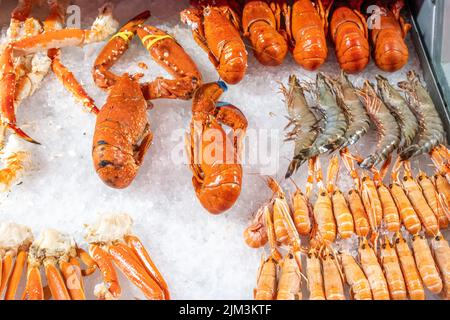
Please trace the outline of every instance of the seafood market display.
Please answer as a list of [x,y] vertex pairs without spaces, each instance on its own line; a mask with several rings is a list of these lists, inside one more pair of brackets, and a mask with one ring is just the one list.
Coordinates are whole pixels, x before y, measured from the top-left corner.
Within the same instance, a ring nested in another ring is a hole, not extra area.
[[[247,52],[240,34],[249,40],[248,46],[261,64],[268,66],[277,66],[282,63],[289,48],[296,63],[307,70],[317,70],[328,58],[327,35],[335,45],[335,53],[341,69],[348,73],[357,73],[363,71],[369,62],[371,50],[376,64],[382,71],[391,72],[399,70],[408,62],[409,52],[404,40],[411,26],[400,14],[405,0],[333,0],[329,1],[317,0],[246,0],[242,1],[232,0],[191,0],[191,7],[181,12],[181,20],[192,28],[193,37],[200,47],[207,53],[210,60],[216,68],[222,80],[230,84],[236,84],[243,79],[247,68]],[[369,13],[376,6],[375,13]]]
[[[293,75],[289,79],[289,89],[282,85],[290,122],[298,126],[286,136],[302,139],[295,143],[294,158],[288,169],[287,178],[309,160],[305,194],[296,186],[290,206],[281,187],[270,177],[268,181],[274,195],[260,210],[244,232],[244,241],[254,249],[270,243],[270,258],[263,260],[258,273],[254,299],[302,299],[300,278],[291,282],[296,294],[285,295],[284,263],[294,252],[297,263],[296,272],[301,274],[303,269],[301,255],[305,255],[308,299],[345,300],[344,284],[348,285],[351,299],[377,300],[402,299],[424,300],[428,291],[445,299],[449,299],[448,262],[450,255],[448,243],[440,232],[448,228],[450,216],[446,191],[439,184],[450,185],[445,173],[448,160],[448,150],[444,143],[443,126],[429,95],[414,71],[408,71],[407,80],[399,83],[399,87],[405,89],[407,98],[384,77],[377,75],[378,93],[367,79],[361,89],[355,88],[344,74],[340,79],[350,91],[350,101],[359,106],[353,113],[361,113],[358,124],[363,134],[368,131],[368,113],[378,132],[379,140],[376,152],[365,158],[350,152],[358,143],[343,141],[352,119],[352,108],[345,108],[352,103],[347,102],[338,79],[329,79],[319,72],[315,84],[303,83],[304,87],[316,86],[312,90],[318,91],[320,105],[316,113],[322,115],[324,123],[320,133],[308,140],[308,122],[319,122],[307,102],[301,85]],[[413,171],[411,158],[427,152],[435,164],[436,175],[431,179],[420,169],[418,177]],[[340,158],[355,184],[345,197],[337,185]],[[339,151],[328,160],[326,182],[323,178],[319,154]],[[398,156],[391,170],[389,188],[384,182],[395,150]],[[311,201],[314,180],[317,184],[316,201]],[[307,130],[298,133],[304,116]],[[356,95],[360,96],[364,107],[357,103]],[[300,236],[304,236],[307,246],[302,246]],[[279,246],[287,252],[283,259]],[[278,204],[281,197],[284,204],[281,208]],[[326,109],[331,107],[339,111],[331,112]],[[447,249],[436,251],[441,245]],[[340,121],[339,112],[345,116]],[[425,113],[429,120],[423,121]],[[353,123],[351,135],[355,132]]]
[[[121,294],[121,289],[114,265],[123,272],[126,277],[143,292],[146,298],[154,300],[162,300],[170,298],[168,287],[164,279],[141,242],[130,230],[133,222],[130,216],[126,214],[105,214],[94,224],[87,227],[87,234],[85,238],[89,245],[89,254],[77,245],[71,236],[53,229],[44,229],[38,238],[34,239],[31,229],[20,224],[5,222],[0,223],[1,276],[0,297],[9,300],[19,299],[28,300],[42,300],[51,298],[55,300],[85,300],[90,293],[86,292],[83,278],[89,276],[98,270],[102,274],[103,282],[95,286],[93,294],[100,299],[118,299]],[[48,289],[43,287],[41,276],[41,267],[43,268]],[[22,275],[26,278],[26,284],[20,293],[19,286]],[[84,266],[83,270],[80,261]]]
[[[113,1],[99,7],[96,2],[57,0],[0,0],[0,164],[0,253],[0,300],[171,299],[344,300],[450,299],[450,244],[450,159],[442,107],[435,104],[424,81],[419,60],[409,35],[408,11],[403,0],[257,0]],[[96,220],[92,212],[135,212],[133,218],[124,213],[102,214]],[[159,270],[145,247],[158,259]]]

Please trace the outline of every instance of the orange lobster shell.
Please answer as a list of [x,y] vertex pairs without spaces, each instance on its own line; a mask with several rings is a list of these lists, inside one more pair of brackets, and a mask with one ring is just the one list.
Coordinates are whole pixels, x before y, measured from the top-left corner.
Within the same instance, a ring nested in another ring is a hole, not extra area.
[[404,40],[411,26],[410,24],[406,23],[400,15],[400,12],[404,4],[402,0],[394,2],[396,3],[389,9],[385,6],[381,8],[382,12],[379,18],[380,28],[372,28],[370,33],[371,43],[372,41],[374,59],[377,66],[384,71],[393,72],[399,70],[407,63],[409,56],[408,48]]
[[236,12],[227,2],[227,1],[192,1],[195,6],[181,12],[181,20],[185,23],[191,25],[194,38],[197,43],[209,56],[210,61],[214,64],[221,78],[228,84],[235,84],[241,81],[245,74],[247,67],[247,52],[243,41],[239,32],[239,20]]
[[147,104],[138,82],[127,74],[123,74],[110,89],[107,100],[97,117],[93,140],[93,149],[92,153],[95,169],[100,178],[109,186],[116,188],[125,188],[133,181],[143,160],[145,154],[152,141],[152,135],[149,129],[149,124],[147,114]]
[[327,20],[327,14],[322,5],[320,0],[314,3],[310,0],[295,0],[292,6],[283,5],[283,12],[285,19],[286,31],[290,40],[293,57],[296,62],[307,70],[315,70],[321,66],[326,60],[328,53],[326,38]]
[[335,45],[335,51],[341,69],[348,73],[355,73],[363,70],[368,64],[370,57],[370,50],[369,46],[367,25],[364,18],[358,10],[353,10],[346,6],[341,6],[334,11],[330,22],[330,35]]
[[279,65],[283,62],[288,50],[287,42],[284,36],[279,32],[280,28],[280,7],[277,2],[273,1],[255,0],[247,0],[242,12],[242,28],[244,32],[244,36],[248,37],[251,43],[255,57],[262,65],[273,66]]
[[242,182],[242,166],[240,162],[239,147],[242,139],[235,135],[233,143],[228,143],[229,139],[221,124],[224,124],[232,128],[236,134],[238,129],[244,135],[247,127],[247,120],[239,109],[227,103],[220,105],[217,102],[227,85],[220,81],[212,83],[205,84],[196,91],[193,99],[191,128],[190,137],[186,140],[193,176],[192,181],[197,197],[205,209],[214,214],[219,214],[231,208],[240,195]]

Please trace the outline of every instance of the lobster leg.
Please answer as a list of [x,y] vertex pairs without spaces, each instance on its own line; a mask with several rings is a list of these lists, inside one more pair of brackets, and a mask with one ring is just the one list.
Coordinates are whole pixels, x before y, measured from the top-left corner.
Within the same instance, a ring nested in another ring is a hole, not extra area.
[[12,56],[12,48],[9,44],[0,56],[0,66],[2,66],[2,70],[0,70],[0,98],[1,118],[1,122],[6,126],[13,130],[18,136],[27,141],[32,143],[39,144],[39,143],[30,137],[24,132],[16,126],[15,106],[14,102],[16,83],[16,78]]
[[123,26],[119,30],[108,42],[97,57],[94,63],[93,72],[93,78],[96,84],[101,88],[106,89],[112,86],[120,77],[109,71],[112,66],[124,53],[129,48],[129,44],[136,33],[138,27],[150,17],[150,11],[144,11],[130,20]]
[[129,235],[124,238],[131,249],[139,258],[139,259],[144,266],[147,271],[152,277],[160,286],[164,292],[164,298],[169,301],[170,295],[167,284],[163,277],[150,257],[150,256],[140,240],[140,239],[133,235]]
[[40,266],[31,266],[29,263],[27,271],[27,280],[24,292],[21,300],[44,300],[44,294],[39,267]]
[[49,259],[44,260],[44,265],[45,273],[50,291],[52,296],[54,300],[70,300],[71,298],[67,288],[64,280],[58,268],[55,263],[55,261],[51,258],[47,258]]
[[98,245],[90,245],[89,250],[90,256],[93,258],[101,272],[103,280],[106,284],[106,290],[109,292],[99,292],[100,298],[109,298],[108,294],[110,294],[112,298],[117,298],[121,295],[121,290],[118,279],[117,274],[115,270],[111,260],[109,254]]
[[153,135],[148,126],[148,124],[140,144],[136,149],[135,155],[134,157],[137,164],[137,165],[141,165],[143,161],[144,157],[151,145],[153,139]]
[[190,99],[194,91],[201,83],[201,75],[192,59],[176,41],[176,40],[165,32],[157,28],[150,26],[144,26],[137,29],[137,33],[142,43],[146,48],[154,60],[159,64],[170,74],[177,79],[165,79],[161,77],[156,78],[154,81],[146,83],[140,86],[146,100],[150,100],[158,98],[171,98]]
[[111,245],[108,250],[112,259],[125,276],[142,291],[147,298],[153,300],[162,300],[165,298],[163,289],[159,285],[147,272],[141,263],[135,259],[135,255],[131,249],[125,245],[116,244],[118,245]]
[[20,250],[17,255],[15,263],[10,276],[8,282],[5,295],[5,300],[14,300],[23,271],[27,257],[27,252],[22,250]]

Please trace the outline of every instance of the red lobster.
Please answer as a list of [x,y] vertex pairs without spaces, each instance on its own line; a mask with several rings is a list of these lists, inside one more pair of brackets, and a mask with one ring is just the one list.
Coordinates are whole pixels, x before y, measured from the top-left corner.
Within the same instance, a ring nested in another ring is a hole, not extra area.
[[[193,174],[192,180],[197,197],[205,209],[214,214],[218,214],[230,209],[240,195],[242,182],[242,167],[240,163],[240,148],[247,126],[247,120],[242,112],[236,107],[227,103],[217,101],[226,89],[225,82],[219,81],[205,84],[196,91],[193,98],[192,111],[192,120],[190,126],[190,135],[186,140],[186,146]],[[222,127],[222,123],[232,128],[234,134],[233,145],[229,146],[227,134]]]
[[326,41],[327,19],[327,10],[324,9],[320,0],[315,1],[314,3],[310,0],[295,0],[291,6],[283,3],[283,14],[285,18],[286,32],[289,39],[294,60],[303,67],[308,70],[315,70],[321,66],[325,61],[328,54],[328,50]]
[[211,1],[213,0],[198,1],[200,0],[190,2],[194,6],[182,11],[180,15],[183,22],[191,26],[193,35],[195,40],[198,44],[209,56],[210,61],[214,64],[221,78],[226,82],[230,84],[235,84],[241,81],[245,74],[247,66],[247,53],[244,43],[239,34],[239,18],[235,10],[231,6],[234,2],[229,3],[225,0]]
[[332,15],[330,23],[330,35],[335,45],[335,50],[338,61],[342,70],[348,73],[356,73],[362,71],[368,64],[370,57],[370,51],[368,39],[368,30],[365,18],[359,11],[362,0],[350,1],[347,5],[338,4]]
[[[108,90],[108,99],[98,115],[94,134],[92,155],[96,171],[102,180],[108,185],[115,188],[126,188],[134,178],[152,141],[152,135],[147,116],[147,105],[146,100],[160,98],[176,98],[189,99],[194,91],[201,83],[201,74],[192,60],[174,38],[163,31],[154,27],[142,25],[150,15],[150,11],[145,11],[128,22],[109,41],[101,51],[95,62],[93,70],[93,77],[97,85]],[[142,84],[137,81],[142,75],[131,76],[125,73],[121,76],[117,76],[108,70],[121,56],[127,49],[131,40],[136,32],[154,60],[176,78],[171,80],[158,77],[154,81]]]
[[408,49],[404,39],[411,27],[411,24],[405,22],[404,18],[400,16],[400,12],[404,5],[404,0],[397,0],[388,7],[385,1],[376,1],[381,10],[379,17],[379,26],[376,25],[376,20],[374,27],[370,32],[370,36],[373,48],[373,54],[376,65],[384,71],[393,72],[399,70],[407,63],[409,56]]
[[242,16],[242,28],[245,36],[249,38],[256,58],[262,65],[273,66],[280,65],[283,61],[287,53],[288,49],[286,38],[281,33],[280,17],[281,13],[280,8],[279,1],[259,0],[247,0],[244,6]]

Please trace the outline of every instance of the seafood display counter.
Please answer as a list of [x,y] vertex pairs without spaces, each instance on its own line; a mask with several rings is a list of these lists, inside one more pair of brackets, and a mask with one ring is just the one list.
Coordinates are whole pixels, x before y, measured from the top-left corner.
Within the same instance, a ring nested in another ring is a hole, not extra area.
[[15,299],[450,299],[449,205],[450,191],[447,143],[450,122],[440,82],[436,80],[416,19],[402,1],[313,1],[307,0],[285,1],[139,1],[60,1],[0,0],[0,66],[1,140],[0,199],[0,298]]

